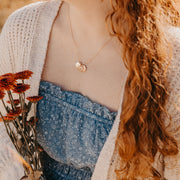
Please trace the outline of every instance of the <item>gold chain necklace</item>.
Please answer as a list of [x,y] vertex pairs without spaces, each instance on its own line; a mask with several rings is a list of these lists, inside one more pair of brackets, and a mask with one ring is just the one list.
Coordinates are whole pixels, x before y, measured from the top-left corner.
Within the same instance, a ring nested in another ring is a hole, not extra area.
[[89,64],[100,52],[107,44],[112,38],[111,38],[107,41],[105,43],[94,56],[87,61],[86,64],[81,61],[80,58],[79,54],[80,54],[78,49],[79,49],[73,35],[72,27],[71,23],[70,14],[68,11],[70,25],[71,29],[71,32],[74,43],[76,46],[76,48],[78,51],[77,55],[78,54],[79,61],[75,63],[75,66],[78,71],[82,72],[86,72],[87,70],[87,64]]

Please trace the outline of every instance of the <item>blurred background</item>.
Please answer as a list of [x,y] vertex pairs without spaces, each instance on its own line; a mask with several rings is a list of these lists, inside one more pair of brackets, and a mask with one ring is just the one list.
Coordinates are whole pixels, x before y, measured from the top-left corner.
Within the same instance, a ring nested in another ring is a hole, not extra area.
[[[0,0],[0,33],[2,28],[3,26],[3,25],[7,18],[12,12],[21,7],[31,3],[39,1],[44,1],[42,0]],[[173,0],[176,2],[176,6],[178,7],[180,7],[180,0]],[[179,9],[180,9],[180,8],[177,8]]]
[[9,15],[14,11],[19,8],[28,4],[38,1],[39,0],[0,0],[0,32],[2,28],[4,23]]

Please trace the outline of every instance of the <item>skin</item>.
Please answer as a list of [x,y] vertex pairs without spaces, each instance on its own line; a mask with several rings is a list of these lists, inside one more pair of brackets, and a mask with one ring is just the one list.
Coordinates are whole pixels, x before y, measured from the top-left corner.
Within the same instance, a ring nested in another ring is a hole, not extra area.
[[79,93],[87,97],[91,100],[107,107],[111,111],[118,111],[120,96],[123,90],[122,85],[125,83],[127,71],[121,58],[121,44],[114,36],[112,39],[102,50],[99,55],[88,64],[88,70],[84,73],[80,72],[75,68],[75,64],[78,60],[76,47],[73,41],[70,29],[70,24],[68,16],[68,9],[69,7],[70,16],[74,38],[78,45],[79,51],[83,62],[86,62],[93,57],[110,37],[105,24],[105,17],[112,9],[111,5],[109,0],[104,0],[101,4],[100,0],[65,0],[61,7],[52,27],[48,48],[41,79],[52,82],[60,86],[62,90],[67,90]]

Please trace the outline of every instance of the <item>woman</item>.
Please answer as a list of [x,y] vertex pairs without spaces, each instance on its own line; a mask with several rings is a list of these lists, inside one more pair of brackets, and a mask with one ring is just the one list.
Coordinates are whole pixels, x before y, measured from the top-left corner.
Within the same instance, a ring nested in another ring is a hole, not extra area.
[[[111,1],[105,0],[101,2],[96,0],[87,1],[77,0],[54,0],[46,2],[40,2],[29,5],[13,13],[7,20],[0,37],[0,58],[1,64],[0,73],[15,72],[27,69],[34,71],[33,77],[27,82],[32,86],[27,95],[35,95],[39,94],[44,96],[37,106],[39,120],[37,125],[39,144],[43,147],[42,160],[45,174],[47,179],[94,179],[99,180],[112,179],[163,179],[174,180],[180,178],[180,163],[178,143],[179,139],[178,130],[180,114],[179,110],[180,86],[179,76],[180,72],[180,54],[179,50],[180,44],[180,30],[177,26],[179,14],[174,7],[173,1],[137,0],[121,0]],[[15,162],[9,152],[5,152],[7,146],[11,145],[2,125],[1,130],[1,165],[0,174],[1,179],[17,179],[23,176],[22,167]],[[108,26],[106,28],[105,17]]]

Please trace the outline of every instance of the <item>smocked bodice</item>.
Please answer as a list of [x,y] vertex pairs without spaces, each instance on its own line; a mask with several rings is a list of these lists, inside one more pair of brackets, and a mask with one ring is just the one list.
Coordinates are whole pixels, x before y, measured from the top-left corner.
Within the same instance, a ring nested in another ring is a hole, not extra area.
[[74,167],[78,169],[83,168],[89,168],[93,172],[95,165],[101,150],[110,131],[117,113],[118,112],[111,112],[108,108],[97,103],[92,101],[79,93],[74,92],[70,91],[62,91],[60,86],[54,84],[50,82],[44,81],[40,81],[39,95],[43,96],[43,99],[38,103],[37,108],[37,116],[39,119],[37,123],[37,136],[39,143],[51,158],[58,162]]

